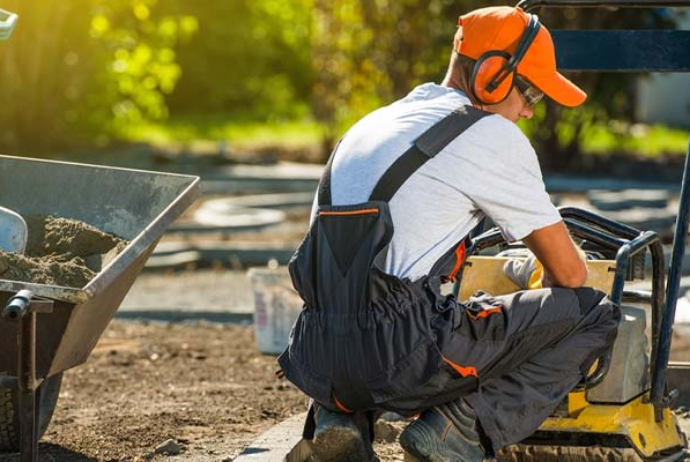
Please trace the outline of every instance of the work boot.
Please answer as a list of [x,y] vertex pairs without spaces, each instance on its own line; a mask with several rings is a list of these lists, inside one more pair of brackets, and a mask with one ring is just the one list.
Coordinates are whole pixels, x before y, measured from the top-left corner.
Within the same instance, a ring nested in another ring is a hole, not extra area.
[[420,417],[406,427],[400,437],[400,444],[407,452],[421,462],[481,462],[485,456],[485,452],[481,444],[477,428],[476,416],[472,408],[462,399],[442,405],[434,407],[422,413]]
[[379,459],[375,456],[369,435],[369,424],[367,416],[363,413],[348,414],[330,411],[322,406],[318,406],[315,411],[315,416],[316,425],[313,439],[310,444],[313,454],[318,462],[378,462]]

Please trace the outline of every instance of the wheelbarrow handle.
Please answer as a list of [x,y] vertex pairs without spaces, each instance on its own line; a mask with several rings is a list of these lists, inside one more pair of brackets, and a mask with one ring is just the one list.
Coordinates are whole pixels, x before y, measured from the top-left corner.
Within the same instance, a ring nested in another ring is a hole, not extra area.
[[21,290],[7,302],[2,313],[2,317],[11,321],[19,321],[29,310],[33,296],[32,292],[28,290]]
[[11,35],[18,19],[18,16],[14,13],[4,10],[0,9],[0,40],[8,39]]

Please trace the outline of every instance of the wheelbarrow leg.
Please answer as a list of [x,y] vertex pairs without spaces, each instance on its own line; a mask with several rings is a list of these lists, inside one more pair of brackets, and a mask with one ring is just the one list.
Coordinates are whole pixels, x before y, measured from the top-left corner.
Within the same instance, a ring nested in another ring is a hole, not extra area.
[[20,395],[20,417],[19,415],[21,433],[20,438],[21,462],[38,462],[38,426],[40,409],[36,401],[36,365],[35,360],[36,354],[36,313],[31,310],[22,319],[20,329],[18,329],[18,356],[17,360]]

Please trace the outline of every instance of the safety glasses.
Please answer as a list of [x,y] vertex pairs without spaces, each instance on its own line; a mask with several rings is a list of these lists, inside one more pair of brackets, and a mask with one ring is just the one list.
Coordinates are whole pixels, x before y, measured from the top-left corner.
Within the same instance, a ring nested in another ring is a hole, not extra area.
[[539,103],[543,97],[544,93],[535,87],[524,78],[518,75],[516,75],[514,80],[515,84],[523,95],[526,101],[527,105],[532,107]]

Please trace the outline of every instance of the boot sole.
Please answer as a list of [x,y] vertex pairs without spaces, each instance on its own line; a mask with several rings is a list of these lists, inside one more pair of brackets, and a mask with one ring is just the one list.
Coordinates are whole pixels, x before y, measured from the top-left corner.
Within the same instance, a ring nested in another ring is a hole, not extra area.
[[314,439],[310,444],[313,454],[319,462],[362,462],[368,459],[361,434],[355,428],[336,426],[330,426],[315,435]]

